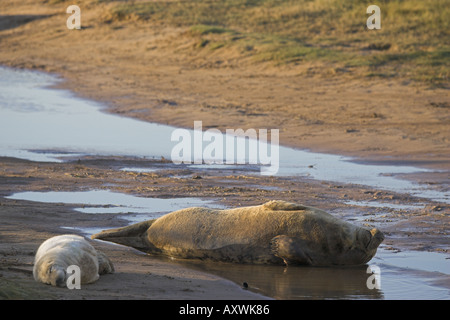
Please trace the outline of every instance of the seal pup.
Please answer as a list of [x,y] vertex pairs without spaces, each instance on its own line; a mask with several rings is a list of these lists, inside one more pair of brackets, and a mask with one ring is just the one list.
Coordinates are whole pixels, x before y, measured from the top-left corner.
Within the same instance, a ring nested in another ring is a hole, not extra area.
[[274,200],[262,205],[222,210],[196,207],[179,210],[165,215],[159,218],[116,229],[106,230],[92,236],[92,238],[123,244],[151,254],[160,254],[175,258],[208,260],[241,263],[266,264],[299,264],[317,266],[344,265],[357,265],[367,263],[375,255],[377,248],[384,238],[383,234],[376,228],[369,230],[336,218],[320,209],[282,201]]
[[65,287],[70,274],[67,274],[67,268],[72,265],[76,265],[80,268],[81,284],[86,284],[94,282],[98,279],[100,274],[110,273],[114,272],[114,266],[105,254],[97,250],[83,237],[76,235],[66,234],[53,237],[48,239],[41,244],[36,253],[34,261],[33,276],[36,281],[60,287]]

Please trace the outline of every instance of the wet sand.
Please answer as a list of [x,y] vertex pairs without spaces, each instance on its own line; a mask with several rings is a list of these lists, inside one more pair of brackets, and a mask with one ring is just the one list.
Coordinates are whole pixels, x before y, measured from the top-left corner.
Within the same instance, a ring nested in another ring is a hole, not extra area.
[[[13,18],[2,17],[0,27],[2,47],[9,49],[0,51],[0,64],[53,72],[67,80],[59,85],[82,96],[107,103],[109,112],[153,122],[191,128],[194,120],[202,120],[205,128],[281,128],[281,144],[318,151],[356,156],[363,161],[413,165],[449,170],[449,90],[428,87],[401,80],[380,80],[328,79],[300,75],[304,66],[289,68],[255,65],[240,58],[213,57],[192,53],[190,37],[183,37],[183,30],[126,22],[105,24],[101,17],[105,9],[102,5],[93,5],[83,13],[88,29],[67,33],[65,5],[43,5],[34,1],[7,1],[1,3],[2,13]],[[358,185],[313,180],[306,177],[265,177],[243,171],[208,169],[197,170],[173,165],[170,161],[115,157],[83,157],[61,163],[33,162],[5,157],[0,159],[0,297],[19,299],[259,299],[263,297],[228,280],[166,260],[141,254],[135,250],[103,243],[96,243],[116,264],[116,274],[104,276],[96,283],[76,292],[36,284],[31,275],[33,256],[40,243],[51,236],[68,232],[64,227],[81,228],[110,228],[127,224],[115,214],[87,214],[72,210],[77,205],[40,203],[4,198],[16,192],[31,191],[60,191],[109,190],[147,197],[200,197],[224,206],[256,205],[272,199],[281,199],[321,208],[344,219],[379,228],[386,233],[385,248],[392,250],[417,250],[447,253],[450,246],[448,205],[393,192]],[[409,177],[448,192],[448,171],[442,174],[418,174]],[[402,209],[346,204],[348,200],[366,203],[374,201],[413,206],[423,202],[423,207]],[[155,172],[121,172],[122,167],[143,167],[158,168]]]
[[[229,207],[259,204],[271,199],[281,199],[319,207],[344,219],[370,227],[377,226],[387,235],[382,247],[395,253],[404,250],[421,250],[445,253],[449,247],[448,230],[448,208],[443,205],[424,200],[425,206],[412,210],[353,206],[344,203],[347,198],[356,199],[363,202],[378,199],[388,202],[417,205],[417,199],[406,195],[371,189],[358,185],[349,185],[291,177],[264,177],[258,174],[250,176],[243,171],[212,169],[194,169],[173,164],[167,161],[112,157],[88,157],[62,163],[33,162],[11,158],[2,158],[0,162],[0,214],[4,222],[0,227],[1,242],[0,277],[3,298],[28,299],[215,299],[264,299],[263,295],[283,299],[301,299],[284,291],[259,288],[251,277],[256,272],[251,267],[196,263],[191,261],[174,261],[164,258],[145,255],[133,249],[96,241],[94,245],[109,255],[116,267],[116,274],[102,276],[97,283],[85,286],[76,292],[35,283],[31,275],[33,257],[40,243],[50,236],[65,233],[80,233],[88,236],[92,229],[106,229],[130,224],[128,218],[134,214],[101,213],[95,214],[76,211],[80,204],[34,202],[6,198],[14,193],[28,191],[73,191],[106,190],[144,197],[171,198],[195,197],[210,200],[212,204]],[[332,298],[346,298],[381,299],[384,295],[363,288],[366,275],[364,267],[335,274],[327,272],[331,290],[336,290]],[[305,295],[316,292],[317,297],[330,297],[311,283],[304,291]],[[119,170],[124,167],[153,168],[154,172],[136,172]],[[290,273],[282,277],[280,281],[288,281],[287,275],[295,278],[299,274],[291,269]],[[273,276],[279,273],[268,268],[259,270],[258,274],[269,272]],[[437,276],[444,288],[450,286],[447,279]],[[320,271],[300,269],[308,273],[310,278]],[[252,290],[243,290],[242,282],[249,282]],[[281,275],[285,274],[280,267],[278,271]],[[348,279],[347,286],[340,286]],[[359,274],[359,278],[348,276]]]
[[[1,237],[0,280],[1,286],[0,297],[11,299],[261,299],[261,295],[256,295],[249,291],[244,291],[234,283],[205,273],[183,268],[166,261],[148,256],[132,249],[95,241],[94,246],[104,251],[112,260],[116,269],[115,274],[102,276],[100,280],[94,284],[83,286],[81,291],[56,288],[37,283],[33,280],[31,272],[34,255],[39,245],[47,238],[57,234],[78,232],[61,228],[67,226],[78,228],[101,227],[106,228],[123,225],[124,221],[116,218],[114,214],[85,214],[74,211],[70,205],[11,200],[1,197],[0,212],[3,221],[0,232]],[[83,171],[89,167],[78,163],[56,165],[48,163],[37,163],[8,158],[2,158],[1,196],[5,196],[19,190],[74,190],[78,184],[75,180],[84,175],[73,175],[73,169]],[[144,174],[144,184],[137,182],[137,175],[126,172],[116,171],[110,168],[125,162],[115,159],[89,162],[94,165],[96,181],[81,181],[83,190],[93,188],[104,189],[104,174],[112,174],[110,181],[128,180],[131,185],[120,183],[119,191],[135,193],[146,185],[151,175]],[[28,169],[34,171],[38,175],[27,174]],[[109,185],[108,189],[117,189]],[[34,181],[39,183],[33,187]]]

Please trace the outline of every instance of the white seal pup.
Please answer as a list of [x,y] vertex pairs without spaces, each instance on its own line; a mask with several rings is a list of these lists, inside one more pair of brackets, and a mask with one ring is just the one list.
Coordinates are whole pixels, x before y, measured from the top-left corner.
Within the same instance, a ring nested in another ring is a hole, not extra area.
[[68,278],[71,274],[67,274],[67,267],[74,265],[80,268],[80,280],[81,284],[86,284],[94,282],[98,279],[100,274],[111,273],[114,271],[113,265],[105,254],[97,250],[83,237],[76,235],[66,234],[50,238],[43,242],[38,249],[34,259],[33,276],[36,281],[60,287],[65,287]]
[[222,210],[195,207],[175,211],[159,218],[116,229],[106,230],[92,236],[92,238],[104,240],[126,245],[153,254],[160,254],[176,258],[209,260],[242,263],[267,264],[300,264],[318,266],[345,265],[355,265],[367,263],[376,253],[377,248],[384,238],[383,234],[377,229],[368,230],[339,219],[319,209],[282,201],[270,201],[262,205]]

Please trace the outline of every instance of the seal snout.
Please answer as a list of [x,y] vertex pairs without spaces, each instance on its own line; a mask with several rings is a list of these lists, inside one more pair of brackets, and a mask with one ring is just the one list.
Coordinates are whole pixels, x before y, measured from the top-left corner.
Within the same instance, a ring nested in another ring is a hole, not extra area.
[[66,285],[66,273],[63,268],[59,267],[52,266],[50,272],[53,273],[54,279],[54,285],[56,285],[58,287],[65,287]]

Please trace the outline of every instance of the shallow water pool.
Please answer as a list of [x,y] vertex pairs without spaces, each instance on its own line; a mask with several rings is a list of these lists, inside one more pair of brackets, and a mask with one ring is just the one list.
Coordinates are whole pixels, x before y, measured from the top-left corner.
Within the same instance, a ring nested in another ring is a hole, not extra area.
[[[248,285],[248,289],[272,298],[284,300],[293,299],[364,299],[387,300],[450,300],[450,257],[445,254],[430,252],[418,252],[414,251],[394,252],[380,247],[376,255],[367,265],[352,267],[323,267],[289,266],[247,265],[185,261],[174,260],[175,263],[212,273],[230,280],[242,286],[244,282]],[[373,274],[368,272],[368,266],[379,268],[379,288],[375,287],[373,278],[369,279]]]
[[[171,159],[171,153],[178,141],[171,141],[171,136],[176,128],[119,116],[103,112],[105,105],[77,97],[69,91],[49,88],[60,81],[56,76],[38,72],[0,67],[0,156],[7,156],[37,161],[64,161],[65,157],[89,155],[114,156],[126,156]],[[348,157],[312,152],[279,146],[279,168],[276,175],[283,176],[305,176],[313,179],[366,185],[371,187],[414,195],[450,204],[450,193],[433,189],[426,185],[421,185],[395,177],[400,174],[419,172],[430,172],[431,170],[407,166],[376,165],[357,163]],[[225,168],[246,170],[247,165],[221,165]],[[259,174],[259,170],[254,170],[255,165],[249,165],[248,174]],[[190,167],[202,169],[205,165],[194,165]],[[247,162],[251,161],[246,148]],[[218,165],[213,163],[210,168]],[[225,135],[221,138],[227,139]]]
[[121,217],[132,222],[138,222],[157,218],[166,213],[182,209],[187,207],[204,206],[202,207],[220,208],[221,206],[213,203],[213,201],[203,200],[199,198],[159,198],[139,197],[127,194],[108,191],[110,190],[89,190],[91,191],[51,192],[37,192],[33,191],[16,193],[5,198],[11,199],[51,203],[56,203],[73,204],[76,211],[92,214],[120,214]]

